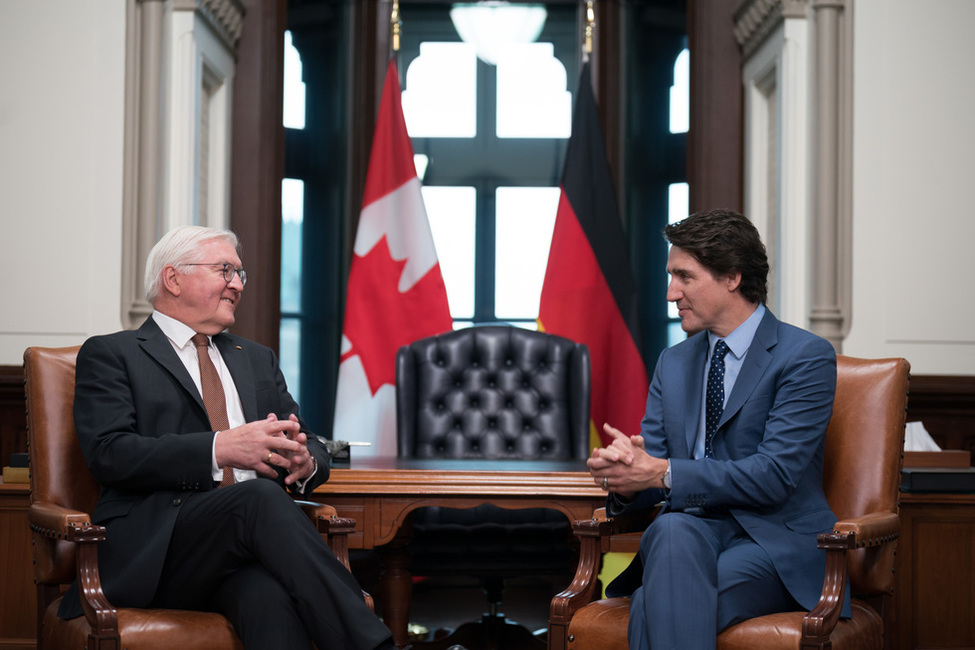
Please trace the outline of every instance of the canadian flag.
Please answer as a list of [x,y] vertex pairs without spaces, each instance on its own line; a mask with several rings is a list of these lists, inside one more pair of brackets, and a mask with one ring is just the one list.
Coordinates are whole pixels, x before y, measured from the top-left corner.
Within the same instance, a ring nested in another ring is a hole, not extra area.
[[392,59],[388,66],[378,114],[348,282],[333,432],[333,439],[372,443],[356,455],[396,456],[395,391],[395,355],[399,348],[421,338],[451,330],[452,324],[447,297],[413,159],[413,152],[403,113],[397,67]]

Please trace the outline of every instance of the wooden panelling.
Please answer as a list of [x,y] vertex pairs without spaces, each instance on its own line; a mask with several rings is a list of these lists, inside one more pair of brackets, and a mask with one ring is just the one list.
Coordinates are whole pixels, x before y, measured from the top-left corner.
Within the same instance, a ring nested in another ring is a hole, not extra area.
[[[0,649],[23,649],[36,647],[36,593],[33,581],[33,564],[30,533],[27,518],[29,503],[29,484],[0,485]],[[23,367],[19,366],[0,366],[0,460],[3,466],[9,465],[11,453],[27,452],[26,412]]]
[[241,38],[237,48],[233,95],[231,201],[231,227],[241,239],[249,280],[246,297],[238,306],[233,332],[274,349],[278,349],[280,320],[281,188],[284,165],[284,130],[282,116],[284,33],[286,27],[287,3],[283,0],[244,0],[245,10]]
[[885,646],[899,650],[912,650],[926,648],[975,648],[975,513],[975,494],[902,494],[900,513],[902,528],[899,542],[895,577],[893,637]]
[[942,449],[965,450],[971,452],[972,462],[975,466],[975,376],[956,376],[923,375],[911,377],[911,382],[907,421],[922,421],[926,429]]
[[34,648],[36,644],[36,592],[33,582],[33,563],[31,549],[31,536],[26,515],[29,507],[29,489],[27,485],[0,485],[0,648]]
[[26,452],[27,447],[23,366],[0,366],[0,466],[9,465],[11,454],[18,452]]
[[744,207],[743,194],[743,163],[744,159],[743,122],[743,97],[740,52],[732,29],[734,13],[740,2],[736,0],[687,0],[687,11],[689,50],[695,54],[690,57],[690,127],[687,139],[687,161],[690,212],[719,207],[741,211]]

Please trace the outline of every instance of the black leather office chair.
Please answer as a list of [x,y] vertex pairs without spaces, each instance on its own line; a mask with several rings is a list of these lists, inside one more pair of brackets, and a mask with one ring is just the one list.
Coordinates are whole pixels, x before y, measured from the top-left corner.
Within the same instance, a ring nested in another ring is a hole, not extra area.
[[[420,340],[399,350],[396,358],[398,455],[402,457],[457,459],[567,459],[587,457],[589,442],[590,367],[588,347],[562,337],[509,326],[478,326]],[[488,504],[471,509],[426,508],[414,511],[411,570],[414,575],[468,575],[482,578],[491,609],[479,622],[463,625],[442,644],[461,643],[467,647],[513,648],[526,642],[527,630],[504,621],[498,610],[505,578],[517,576],[551,574],[570,576],[577,554],[568,520],[558,511],[543,509],[507,510]]]

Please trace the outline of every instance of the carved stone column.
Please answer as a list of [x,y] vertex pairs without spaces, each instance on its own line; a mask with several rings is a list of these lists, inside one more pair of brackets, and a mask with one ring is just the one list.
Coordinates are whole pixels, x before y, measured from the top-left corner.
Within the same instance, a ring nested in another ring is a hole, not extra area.
[[845,174],[849,173],[849,155],[845,156],[841,134],[845,123],[850,123],[844,108],[844,49],[841,22],[846,6],[845,0],[814,0],[812,7],[814,16],[815,72],[813,135],[814,174],[812,204],[813,229],[812,276],[812,302],[810,314],[810,330],[830,341],[839,352],[842,348],[842,341],[848,329],[849,309],[846,299],[851,282],[849,257],[851,233],[849,201],[842,189]]
[[735,35],[741,47],[746,89],[746,157],[746,181],[749,215],[766,235],[774,274],[772,284],[780,303],[774,306],[787,321],[806,327],[827,339],[839,350],[850,325],[852,280],[851,170],[852,166],[852,93],[851,0],[749,0],[740,4],[735,17]]
[[[144,298],[144,264],[149,251],[164,231],[177,223],[197,223],[199,214],[196,209],[175,219],[167,213],[171,210],[170,186],[177,180],[185,187],[195,187],[199,193],[199,184],[193,179],[174,179],[171,165],[173,161],[171,133],[174,124],[200,123],[205,117],[185,113],[194,109],[177,108],[181,114],[174,115],[172,107],[173,79],[176,72],[193,74],[193,70],[174,70],[175,65],[195,69],[195,61],[183,58],[173,64],[171,42],[173,16],[192,16],[193,29],[205,30],[210,41],[228,52],[231,60],[241,31],[243,8],[239,0],[127,0],[126,32],[125,113],[122,246],[122,291],[121,320],[124,327],[137,327],[152,310]],[[229,152],[206,149],[206,160],[217,160]],[[208,179],[209,164],[207,170],[192,166],[191,173],[197,178]],[[203,94],[214,80],[208,78],[193,91]],[[181,106],[195,106],[194,101]],[[222,148],[229,148],[229,138]],[[201,194],[207,196],[206,187]]]
[[151,308],[145,300],[143,291],[144,263],[150,249],[160,235],[158,227],[163,217],[164,132],[162,128],[166,95],[164,23],[167,6],[165,0],[130,0],[127,5],[125,95],[125,113],[122,248],[122,293],[121,318],[123,326],[135,327],[150,313]]

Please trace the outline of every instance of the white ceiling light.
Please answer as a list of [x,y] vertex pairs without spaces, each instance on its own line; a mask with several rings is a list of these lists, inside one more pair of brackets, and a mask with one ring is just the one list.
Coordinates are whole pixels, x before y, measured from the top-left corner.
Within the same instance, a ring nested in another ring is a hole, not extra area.
[[499,0],[488,0],[480,2],[455,3],[449,13],[454,26],[463,41],[474,45],[478,57],[489,64],[497,65],[499,55],[505,46],[513,44],[521,44],[534,42],[542,31],[547,15],[546,9],[541,5],[515,4]]

